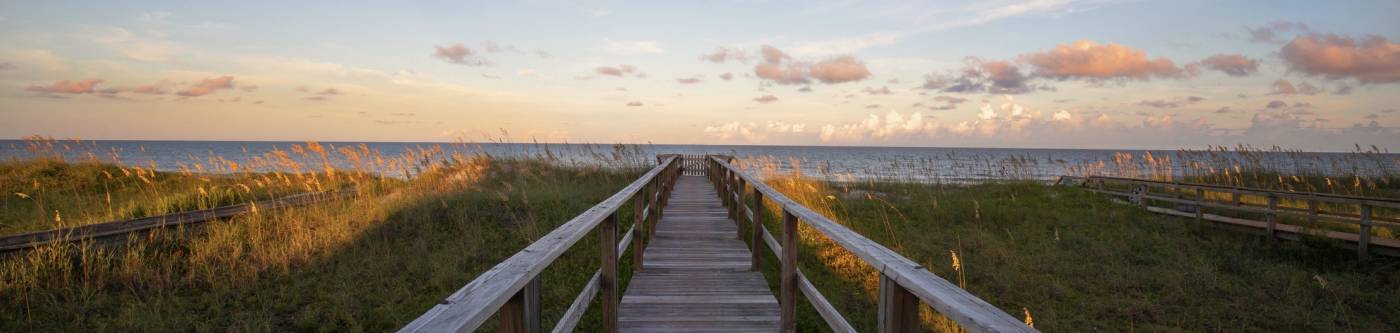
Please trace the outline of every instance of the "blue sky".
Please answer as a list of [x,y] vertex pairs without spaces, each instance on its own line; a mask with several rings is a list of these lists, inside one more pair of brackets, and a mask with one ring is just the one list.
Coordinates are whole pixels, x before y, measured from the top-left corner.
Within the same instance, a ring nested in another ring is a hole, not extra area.
[[[1018,147],[1169,148],[1243,144],[1276,145],[1314,150],[1346,150],[1358,143],[1400,148],[1400,43],[1400,3],[1392,1],[1132,1],[1010,0],[985,2],[735,1],[707,2],[237,2],[5,2],[0,11],[0,138],[33,134],[96,139],[308,140],[480,140],[487,137],[540,141]],[[724,62],[701,60],[726,49]]]

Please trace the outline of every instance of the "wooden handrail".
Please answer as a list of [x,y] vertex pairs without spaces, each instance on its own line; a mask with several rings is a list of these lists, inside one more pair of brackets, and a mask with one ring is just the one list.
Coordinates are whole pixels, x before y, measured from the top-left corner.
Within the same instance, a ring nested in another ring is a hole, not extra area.
[[[763,198],[772,201],[780,207],[783,224],[782,244],[770,244],[770,248],[779,246],[782,271],[779,302],[783,309],[780,328],[787,333],[795,330],[795,316],[788,313],[795,307],[795,293],[802,283],[796,266],[797,252],[796,223],[805,223],[880,272],[882,278],[879,311],[880,332],[910,332],[918,330],[918,311],[909,305],[916,298],[971,332],[1039,332],[1003,311],[928,271],[924,267],[806,207],[731,165],[726,157],[710,156],[708,171],[722,197],[731,198],[746,189],[734,187],[738,180],[752,187],[758,200],[754,205],[761,206]],[[753,209],[747,207],[748,203],[730,199],[722,202],[736,202],[738,206],[743,206],[749,221],[757,221],[761,216],[752,216]],[[847,331],[849,326],[843,327],[828,318],[828,323],[834,330]],[[824,318],[833,313],[835,309],[818,309]],[[817,303],[826,303],[818,292],[816,297],[807,293],[808,299],[821,298]],[[754,243],[752,250],[758,252],[760,244]]]
[[1313,192],[1300,192],[1224,185],[1165,181],[1122,177],[1104,176],[1061,176],[1056,180],[1056,185],[1067,179],[1103,180],[1123,182],[1148,183],[1170,185],[1183,188],[1212,190],[1226,192],[1236,192],[1253,195],[1266,196],[1271,194],[1281,198],[1285,198],[1297,200],[1316,200],[1324,202],[1355,204],[1368,204],[1375,207],[1400,208],[1400,199],[1376,197],[1358,196]]
[[[1055,184],[1063,184],[1069,181],[1079,181],[1088,191],[1126,197],[1133,203],[1156,212],[1181,215],[1148,206],[1149,201],[1159,201],[1187,205],[1195,210],[1189,213],[1199,221],[1210,220],[1218,222],[1263,224],[1266,235],[1273,239],[1278,237],[1278,215],[1283,214],[1307,218],[1309,222],[1315,223],[1324,218],[1332,221],[1358,225],[1359,229],[1356,234],[1336,235],[1342,239],[1355,242],[1359,258],[1366,259],[1370,256],[1371,230],[1374,225],[1400,227],[1400,220],[1375,217],[1372,212],[1372,207],[1400,208],[1400,200],[1396,199],[1339,195],[1309,192],[1296,192],[1204,184],[1182,183],[1130,178],[1099,176],[1082,177],[1076,176],[1061,176]],[[1209,216],[1203,210],[1207,208],[1264,214],[1264,221],[1237,218]],[[1359,213],[1355,214],[1321,211],[1318,202],[1348,205],[1355,205]],[[1150,188],[1160,188],[1182,194],[1184,189],[1194,193],[1187,198],[1178,198],[1152,194]],[[1307,209],[1279,207],[1280,198],[1284,198],[1307,203]],[[1118,191],[1104,187],[1105,182],[1136,186],[1131,192]],[[1243,203],[1241,197],[1246,195],[1263,197],[1267,204],[1263,205]],[[1230,201],[1207,199],[1207,192],[1228,193],[1232,196]]]
[[494,315],[501,315],[502,331],[538,332],[540,319],[538,308],[540,296],[538,274],[591,231],[597,230],[602,242],[600,260],[602,267],[580,294],[579,299],[588,298],[575,316],[572,306],[560,324],[574,325],[594,293],[603,293],[604,331],[616,331],[618,299],[617,262],[627,249],[629,242],[640,242],[632,231],[627,232],[620,245],[616,241],[619,209],[628,201],[640,196],[646,201],[644,218],[634,222],[633,228],[650,228],[658,220],[679,172],[679,157],[674,155],[658,155],[658,165],[612,196],[565,223],[487,271],[399,330],[399,332],[469,332],[475,330]]
[[[1322,211],[1318,206],[1319,202],[1350,205],[1362,206],[1393,208],[1386,202],[1399,200],[1387,198],[1343,196],[1350,199],[1327,198],[1325,193],[1305,192],[1295,192],[1213,185],[1205,186],[1195,184],[1167,182],[1115,177],[1097,177],[1061,176],[1055,184],[1062,184],[1067,180],[1080,180],[1088,182],[1103,181],[1124,184],[1137,184],[1157,187],[1226,193],[1232,194],[1231,202],[1207,199],[1199,200],[1185,200],[1160,196],[1144,195],[1148,199],[1188,204],[1198,204],[1202,206],[1250,212],[1272,214],[1280,213],[1298,216],[1307,216],[1311,222],[1321,218],[1347,223],[1360,224],[1362,215],[1342,212],[1332,212]],[[1243,195],[1252,195],[1276,201],[1285,198],[1308,203],[1308,208],[1276,207],[1240,202]],[[1371,216],[1371,222],[1377,225],[1400,227],[1400,219],[1375,217]],[[1098,189],[1098,191],[1114,194],[1133,195],[1128,193]]]

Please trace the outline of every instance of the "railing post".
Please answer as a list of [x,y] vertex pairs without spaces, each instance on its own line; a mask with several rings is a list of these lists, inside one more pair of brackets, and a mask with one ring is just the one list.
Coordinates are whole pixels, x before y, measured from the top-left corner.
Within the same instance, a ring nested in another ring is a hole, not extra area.
[[660,208],[660,201],[658,197],[659,190],[658,192],[659,185],[662,180],[660,177],[654,179],[646,188],[649,203],[647,216],[646,218],[648,226],[647,230],[648,246],[654,237],[655,231],[658,219]]
[[745,198],[746,181],[742,177],[737,177],[737,187],[734,191],[737,197],[735,208],[736,214],[740,216],[735,220],[736,224],[736,239],[743,240],[743,230],[747,223],[743,223],[750,218],[745,213],[748,204]]
[[753,217],[750,222],[751,226],[751,248],[752,262],[751,271],[760,271],[762,253],[761,251],[764,247],[762,219],[764,215],[763,194],[756,186],[753,191],[754,202]]
[[614,212],[602,221],[598,228],[601,263],[601,272],[599,281],[601,306],[603,321],[603,331],[609,333],[616,332],[618,327],[618,314],[619,307],[617,278],[618,274],[617,249],[617,238],[618,214]]
[[919,312],[919,299],[896,281],[885,274],[881,273],[879,288],[878,321],[878,332],[889,333],[920,332]]
[[1276,238],[1276,232],[1277,216],[1276,212],[1277,204],[1277,195],[1270,193],[1267,198],[1267,208],[1268,210],[1266,214],[1266,233],[1270,241],[1274,241]]
[[1311,199],[1308,201],[1309,219],[1309,223],[1315,227],[1319,221],[1318,219],[1319,211],[1318,201],[1315,199]]
[[1196,206],[1195,213],[1195,217],[1198,223],[1203,223],[1204,219],[1204,207],[1203,202],[1205,199],[1205,190],[1201,188],[1196,188],[1195,195]]
[[785,208],[783,212],[783,231],[781,265],[780,305],[781,309],[780,318],[780,332],[795,332],[797,280],[797,256],[798,238],[797,217],[789,212]]
[[633,239],[632,244],[634,273],[642,271],[644,258],[643,253],[644,249],[643,244],[643,235],[645,235],[645,230],[646,225],[643,212],[646,204],[646,200],[645,191],[639,191],[634,197],[633,203],[634,209],[634,213],[632,233]]
[[540,313],[541,293],[538,275],[528,283],[505,303],[498,312],[498,331],[504,333],[541,333],[541,320]]
[[735,197],[736,193],[740,190],[737,186],[739,177],[736,172],[731,171],[727,180],[728,185],[727,188],[727,197],[730,204],[731,215],[734,221],[739,221],[741,217],[739,216],[741,213],[738,209],[738,203]]
[[1369,245],[1371,236],[1372,222],[1372,207],[1368,204],[1363,203],[1360,207],[1359,217],[1360,227],[1359,225],[1357,252],[1358,250],[1358,256],[1361,260],[1365,260],[1369,259]]

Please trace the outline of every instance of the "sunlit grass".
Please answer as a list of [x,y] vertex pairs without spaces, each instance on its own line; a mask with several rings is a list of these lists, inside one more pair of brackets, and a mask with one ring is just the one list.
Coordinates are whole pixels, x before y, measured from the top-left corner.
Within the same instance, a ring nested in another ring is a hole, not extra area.
[[[353,168],[324,168],[363,150],[336,150],[310,143],[286,151],[291,157],[304,156],[313,161],[290,171],[245,171],[215,174],[196,172],[146,173],[153,183],[165,184],[160,192],[138,192],[112,201],[151,202],[208,182],[199,178],[222,178],[234,183],[262,181],[298,190],[355,187],[357,194],[345,199],[285,210],[264,210],[193,229],[171,228],[134,236],[113,246],[85,242],[51,245],[0,259],[0,331],[206,331],[229,330],[276,331],[386,331],[407,323],[488,268],[616,191],[639,175],[631,155],[589,166],[564,166],[545,156],[505,158],[481,154],[434,156],[439,150],[428,147],[397,159],[404,177],[392,177]],[[597,243],[588,237],[543,273],[548,324],[561,313],[597,266]],[[106,164],[53,160],[24,162],[66,171],[73,190],[34,193],[51,202],[70,199],[74,208],[91,202],[81,198],[63,199],[65,193],[80,193],[105,180],[100,171],[131,167]],[[14,173],[15,177],[36,178],[44,173]],[[597,320],[585,320],[582,327],[595,327]],[[37,206],[37,200],[12,202]],[[30,220],[22,214],[15,221]]]
[[[1400,324],[1390,311],[1400,306],[1400,271],[1392,258],[1358,262],[1353,252],[1328,243],[1270,242],[1256,235],[1196,226],[1195,221],[1153,214],[1086,191],[1028,181],[963,185],[874,182],[827,182],[800,174],[765,172],[777,169],[764,163],[751,163],[749,169],[767,177],[766,183],[798,202],[906,256],[953,283],[1046,331],[1383,331]],[[801,268],[859,330],[874,330],[879,277],[873,269],[812,230],[802,230]],[[925,308],[923,315],[927,330],[958,331],[957,325]],[[803,330],[822,330],[826,324],[808,307],[799,314]],[[775,285],[776,267],[771,255],[766,274]],[[774,216],[767,219],[769,231],[781,231]]]

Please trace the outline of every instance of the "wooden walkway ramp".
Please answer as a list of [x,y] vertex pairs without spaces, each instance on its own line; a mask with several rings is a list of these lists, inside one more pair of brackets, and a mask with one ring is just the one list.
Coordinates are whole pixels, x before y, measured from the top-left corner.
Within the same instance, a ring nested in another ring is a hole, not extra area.
[[774,332],[778,330],[780,317],[779,303],[759,271],[751,271],[751,253],[744,242],[737,239],[738,232],[735,222],[727,217],[727,209],[722,205],[714,188],[704,176],[681,176],[678,180],[664,215],[656,227],[653,242],[647,248],[642,271],[635,274],[621,301],[619,316],[619,332]]
[[[730,155],[658,155],[658,165],[617,193],[565,223],[471,281],[401,328],[399,332],[471,332],[495,317],[500,332],[533,333],[546,331],[541,319],[542,283],[540,273],[588,234],[596,234],[602,245],[599,249],[599,267],[552,329],[556,333],[574,332],[592,302],[600,304],[601,327],[582,331],[621,332],[795,332],[799,293],[834,332],[851,333],[858,332],[800,271],[798,223],[823,235],[880,272],[877,332],[904,333],[921,331],[920,307],[928,306],[973,333],[1038,331],[893,251],[796,202],[733,165]],[[780,266],[776,291],[771,290],[761,270],[763,257],[750,252],[766,250],[780,259],[770,265]],[[630,253],[634,262],[640,262],[625,290],[619,286],[619,260]],[[780,216],[781,228],[772,232],[755,219]],[[637,222],[625,231],[619,230],[620,219],[625,213]]]

